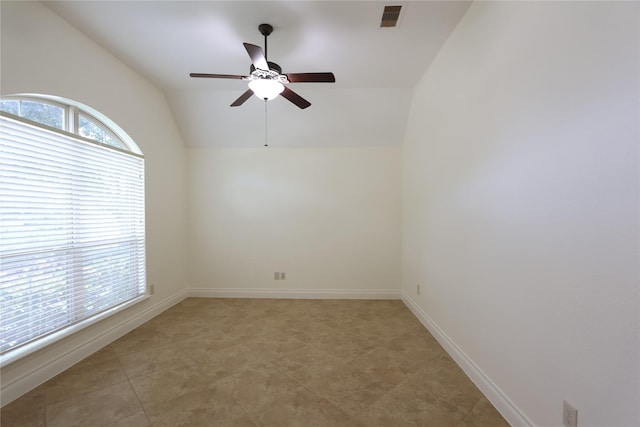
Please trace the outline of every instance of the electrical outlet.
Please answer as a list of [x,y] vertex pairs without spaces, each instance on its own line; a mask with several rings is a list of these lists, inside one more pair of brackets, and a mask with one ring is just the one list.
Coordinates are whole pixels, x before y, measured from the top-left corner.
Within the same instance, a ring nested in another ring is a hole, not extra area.
[[285,272],[281,272],[280,274],[281,280],[285,280]]
[[280,280],[280,272],[275,272],[274,275],[274,280]]
[[149,295],[154,295],[155,291],[155,284],[151,284],[149,287]]
[[578,411],[571,405],[567,401],[563,401],[563,422],[564,426],[569,427],[577,427],[577,423]]
[[417,295],[420,295],[420,284],[417,284],[416,287],[416,291]]

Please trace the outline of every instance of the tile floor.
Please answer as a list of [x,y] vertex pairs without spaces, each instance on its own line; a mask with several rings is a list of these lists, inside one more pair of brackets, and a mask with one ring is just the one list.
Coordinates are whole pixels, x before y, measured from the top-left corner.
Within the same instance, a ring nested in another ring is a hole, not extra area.
[[107,426],[111,427],[284,426],[371,427],[375,426],[498,427],[509,425],[404,305],[401,301],[329,300],[207,299],[189,298],[2,409],[1,426],[78,427]]

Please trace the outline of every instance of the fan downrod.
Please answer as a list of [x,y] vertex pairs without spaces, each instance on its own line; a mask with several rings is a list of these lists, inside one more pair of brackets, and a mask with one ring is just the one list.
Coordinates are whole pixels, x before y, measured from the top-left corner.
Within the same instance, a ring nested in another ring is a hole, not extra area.
[[270,24],[262,23],[264,24],[260,24],[258,28],[260,32],[264,37],[264,55],[266,59],[267,57],[267,37],[272,33],[273,29],[273,28]]

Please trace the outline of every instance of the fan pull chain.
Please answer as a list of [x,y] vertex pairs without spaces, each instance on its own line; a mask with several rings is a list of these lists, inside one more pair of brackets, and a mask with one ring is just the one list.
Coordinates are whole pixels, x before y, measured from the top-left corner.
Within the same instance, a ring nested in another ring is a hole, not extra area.
[[268,147],[267,138],[267,129],[268,131],[267,124],[267,99],[264,100],[265,112],[265,142],[264,146],[267,147]]

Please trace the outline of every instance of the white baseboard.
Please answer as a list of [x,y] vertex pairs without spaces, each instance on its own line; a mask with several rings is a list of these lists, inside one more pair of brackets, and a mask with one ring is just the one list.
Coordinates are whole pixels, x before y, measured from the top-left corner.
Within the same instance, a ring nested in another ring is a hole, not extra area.
[[14,400],[50,379],[134,329],[176,304],[183,300],[188,296],[186,291],[183,291],[155,304],[131,318],[125,320],[77,347],[72,348],[54,358],[47,363],[39,366],[35,369],[9,381],[3,381],[1,386],[0,397],[3,406]]
[[396,299],[400,299],[400,292],[395,290],[342,290],[338,289],[326,290],[278,289],[247,289],[225,288],[203,288],[201,289],[191,289],[187,292],[189,297],[222,298],[271,298],[294,299]]
[[402,300],[405,304],[434,337],[474,383],[503,416],[510,425],[521,427],[532,427],[535,425],[499,388],[458,346],[411,298],[408,294],[402,291]]

